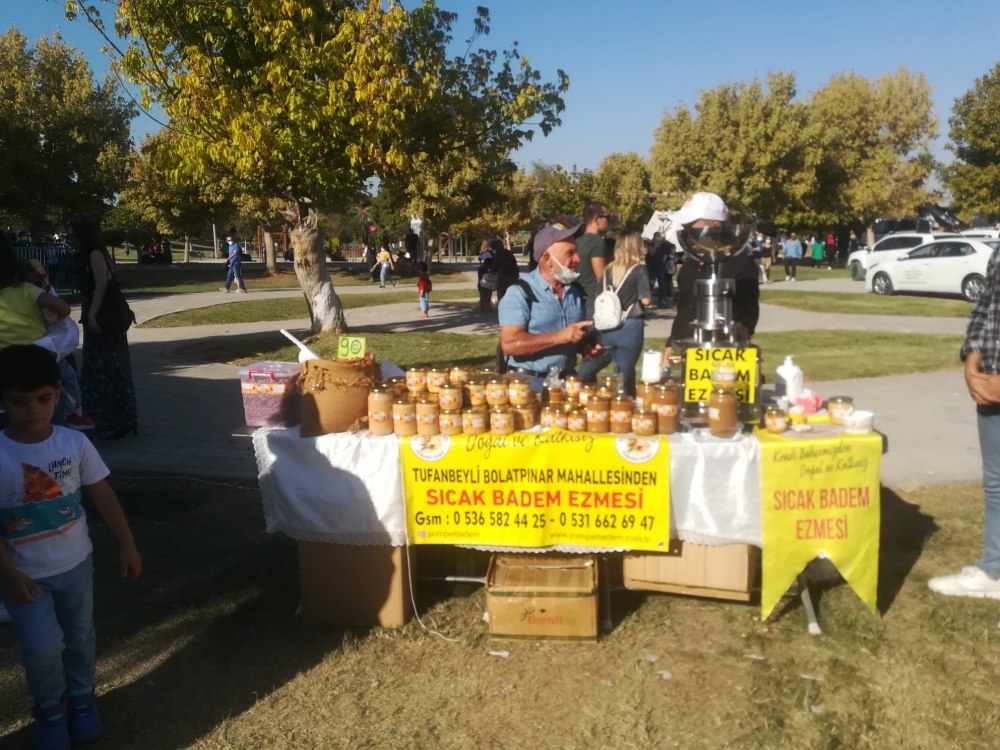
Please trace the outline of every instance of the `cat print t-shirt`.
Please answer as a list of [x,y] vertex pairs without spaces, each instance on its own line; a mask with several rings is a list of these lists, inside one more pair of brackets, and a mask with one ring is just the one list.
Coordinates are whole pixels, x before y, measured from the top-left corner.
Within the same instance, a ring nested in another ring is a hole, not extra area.
[[52,435],[43,442],[31,444],[17,443],[0,431],[0,535],[7,553],[16,568],[33,579],[50,577],[72,569],[84,561],[92,550],[84,511],[81,505],[81,486],[94,484],[108,476],[109,471],[92,444],[79,432],[55,426]]

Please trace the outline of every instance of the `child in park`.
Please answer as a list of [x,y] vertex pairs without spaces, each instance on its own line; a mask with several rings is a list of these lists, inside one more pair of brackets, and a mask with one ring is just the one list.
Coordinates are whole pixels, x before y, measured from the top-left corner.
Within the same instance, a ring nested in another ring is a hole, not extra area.
[[97,739],[103,728],[95,700],[95,636],[93,620],[93,576],[92,547],[81,499],[84,491],[119,544],[121,577],[133,582],[141,572],[141,561],[119,501],[106,480],[109,471],[91,443],[81,433],[50,424],[61,392],[59,367],[50,353],[32,344],[10,346],[0,350],[0,407],[6,411],[9,425],[0,435],[0,599],[7,608],[19,639],[28,690],[35,702],[36,749],[62,750]]
[[432,285],[426,262],[419,262],[418,267],[420,272],[418,279],[418,289],[420,308],[421,311],[418,317],[423,318],[428,318],[429,304],[429,296],[432,289]]

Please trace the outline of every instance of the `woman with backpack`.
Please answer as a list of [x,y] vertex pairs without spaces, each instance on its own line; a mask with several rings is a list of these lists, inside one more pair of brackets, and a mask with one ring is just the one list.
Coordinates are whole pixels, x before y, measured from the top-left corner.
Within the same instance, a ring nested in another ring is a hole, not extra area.
[[645,248],[640,234],[634,231],[619,236],[615,245],[615,259],[606,269],[599,283],[599,293],[595,299],[594,322],[599,331],[602,353],[597,359],[584,361],[578,372],[584,382],[594,382],[598,373],[613,360],[624,377],[624,387],[627,394],[634,397],[636,390],[636,366],[642,353],[644,338],[644,308],[651,304],[651,292],[648,274],[643,266],[645,262]]

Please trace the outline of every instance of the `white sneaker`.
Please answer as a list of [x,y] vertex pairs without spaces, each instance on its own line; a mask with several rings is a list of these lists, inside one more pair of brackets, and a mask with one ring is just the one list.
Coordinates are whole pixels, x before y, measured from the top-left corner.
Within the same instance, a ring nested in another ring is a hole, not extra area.
[[0,603],[0,625],[7,624],[11,622],[11,618],[3,604],[4,603]]
[[224,288],[226,287],[222,287],[218,290],[221,292],[225,293],[229,293],[230,291],[231,290]]
[[977,566],[964,567],[961,572],[953,575],[932,578],[928,583],[929,588],[933,591],[944,595],[994,599],[1000,600],[1000,580],[995,580]]

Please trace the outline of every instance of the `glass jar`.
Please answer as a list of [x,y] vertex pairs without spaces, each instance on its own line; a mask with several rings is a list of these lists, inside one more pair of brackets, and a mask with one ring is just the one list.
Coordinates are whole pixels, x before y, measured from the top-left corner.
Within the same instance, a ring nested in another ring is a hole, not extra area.
[[782,433],[788,430],[788,421],[787,414],[784,410],[777,407],[768,407],[765,412],[765,426],[768,431],[774,433]]
[[594,433],[607,433],[610,429],[610,401],[604,398],[594,397],[589,400],[586,407],[586,417],[587,431]]
[[586,406],[591,398],[596,396],[599,388],[594,384],[586,384],[581,387],[579,394],[579,403],[584,406]]
[[631,418],[633,410],[633,400],[627,396],[619,396],[610,401],[609,419],[610,417],[610,432],[618,434],[627,434],[631,429]]
[[513,407],[515,430],[521,431],[530,429],[536,426],[537,420],[535,407],[532,403],[531,405],[518,405]]
[[623,391],[623,379],[619,374],[606,376],[603,381],[603,386],[611,392],[615,397]]
[[508,387],[508,399],[510,404],[517,406],[524,406],[534,403],[530,380],[522,378],[509,380]]
[[438,398],[438,403],[442,410],[449,411],[463,408],[463,394],[461,385],[456,385],[450,384],[440,388],[437,394]]
[[514,422],[513,409],[502,407],[498,407],[491,410],[490,415],[490,432],[499,435],[505,435],[513,433],[515,429]]
[[582,408],[575,408],[566,412],[567,424],[567,429],[572,432],[583,432],[587,431],[587,417],[586,410]]
[[578,376],[570,375],[565,378],[565,387],[566,397],[568,401],[579,401],[582,387],[582,381]]
[[667,435],[676,433],[678,429],[679,407],[679,391],[676,385],[668,384],[662,384],[655,387],[653,404],[657,414],[657,433]]
[[635,408],[640,411],[646,409],[654,403],[655,392],[656,383],[639,383],[636,390]]
[[423,399],[415,405],[417,429],[417,434],[424,436],[430,436],[439,434],[439,416],[440,410],[438,404],[428,399]]
[[468,368],[455,366],[449,371],[449,382],[454,385],[461,385],[469,381],[474,374],[474,372]]
[[481,376],[477,376],[469,381],[465,386],[466,392],[468,399],[467,406],[479,406],[487,404],[488,380]]
[[487,385],[487,403],[491,406],[501,406],[509,404],[508,386],[507,382],[500,376],[490,379]]
[[408,390],[406,376],[396,376],[384,381],[392,391],[394,398],[401,398]]
[[489,419],[489,415],[478,409],[467,409],[462,412],[462,433],[469,435],[478,435],[486,432]]
[[556,414],[562,410],[558,407],[550,406],[544,406],[541,412],[539,422],[541,427],[546,429],[554,427],[556,424]]
[[611,401],[619,395],[618,390],[613,390],[601,384],[598,389],[596,397],[603,400]]
[[735,363],[728,361],[714,363],[711,373],[711,381],[713,388],[731,388],[735,387],[736,379],[736,372]]
[[631,416],[631,431],[637,436],[651,436],[656,434],[658,422],[658,415],[655,409],[643,409],[645,410],[634,411]]
[[449,411],[440,411],[438,423],[440,433],[444,435],[455,435],[463,433],[462,414],[461,410],[451,410]]
[[427,391],[434,393],[439,392],[440,388],[448,384],[449,376],[449,370],[446,368],[432,368],[427,371]]
[[393,432],[398,436],[407,437],[416,434],[417,429],[416,422],[416,405],[408,400],[404,399],[398,399],[392,405]]
[[563,404],[566,400],[566,394],[564,389],[559,386],[549,386],[545,385],[542,390],[542,405],[545,406]]
[[410,368],[406,374],[406,386],[409,391],[418,393],[427,391],[427,371],[421,368]]
[[844,396],[838,397],[831,397],[828,402],[827,407],[831,425],[843,425],[844,418],[853,412],[853,398]]
[[708,420],[710,433],[715,437],[730,438],[737,434],[737,407],[738,401],[735,392],[732,388],[716,388],[710,396],[708,408]]
[[374,386],[368,397],[368,417],[369,429],[372,434],[378,436],[385,436],[393,433],[392,405],[394,401],[392,387],[388,384]]

